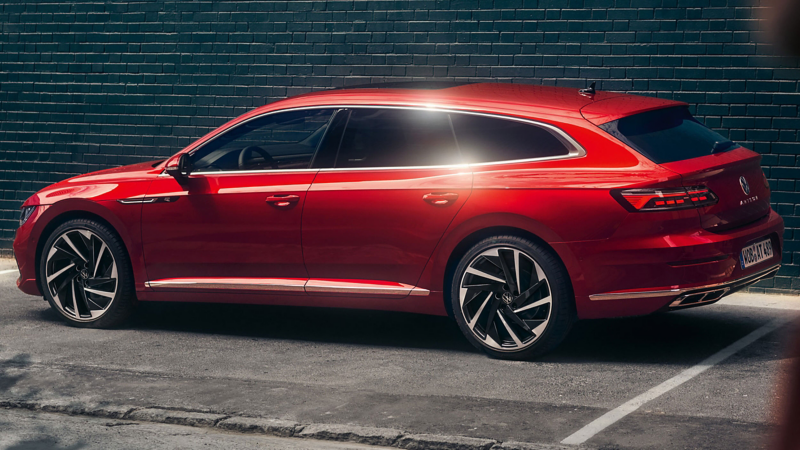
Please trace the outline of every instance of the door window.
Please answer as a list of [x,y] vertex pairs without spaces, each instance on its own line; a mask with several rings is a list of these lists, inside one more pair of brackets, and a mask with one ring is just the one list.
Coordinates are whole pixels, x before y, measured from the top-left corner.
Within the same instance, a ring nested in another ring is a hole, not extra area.
[[316,109],[294,111],[272,114],[251,120],[235,127],[202,146],[192,154],[193,168],[195,172],[234,171],[239,170],[270,170],[307,169],[324,134],[334,109]]
[[432,111],[396,109],[362,108],[354,108],[351,112],[335,162],[335,168],[354,168],[428,166],[460,164],[461,160],[447,113]]
[[546,128],[515,120],[498,118],[467,114],[451,114],[453,126],[458,140],[459,147],[464,158],[469,163],[479,163],[520,160],[569,155],[569,147],[562,139]]

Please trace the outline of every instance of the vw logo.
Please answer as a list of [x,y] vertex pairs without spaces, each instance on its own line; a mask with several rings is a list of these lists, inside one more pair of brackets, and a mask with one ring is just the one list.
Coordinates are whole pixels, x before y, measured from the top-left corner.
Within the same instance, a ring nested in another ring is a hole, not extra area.
[[82,269],[80,272],[80,274],[81,278],[85,280],[89,278],[90,276],[90,274],[88,270],[86,269]]
[[739,180],[742,189],[746,196],[750,194],[750,187],[747,181],[744,176],[741,176]]
[[504,292],[501,297],[503,302],[508,305],[512,303],[514,297],[513,296],[511,293],[512,292]]

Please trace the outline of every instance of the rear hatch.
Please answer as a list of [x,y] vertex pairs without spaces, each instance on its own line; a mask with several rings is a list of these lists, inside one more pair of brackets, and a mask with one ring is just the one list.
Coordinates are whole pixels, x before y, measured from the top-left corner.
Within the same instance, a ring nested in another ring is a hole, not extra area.
[[600,124],[601,128],[657,164],[681,175],[683,185],[687,188],[696,186],[708,188],[718,199],[716,204],[698,208],[703,228],[717,233],[750,224],[768,215],[770,210],[769,197],[770,191],[760,165],[761,155],[744,148],[704,126],[691,115],[684,104],[642,112]]
[[717,195],[719,203],[699,209],[703,228],[720,232],[747,225],[768,215],[770,209],[769,198],[770,192],[761,169],[759,154],[740,147],[731,151],[687,160],[661,164],[665,167],[682,175],[684,186],[704,185]]

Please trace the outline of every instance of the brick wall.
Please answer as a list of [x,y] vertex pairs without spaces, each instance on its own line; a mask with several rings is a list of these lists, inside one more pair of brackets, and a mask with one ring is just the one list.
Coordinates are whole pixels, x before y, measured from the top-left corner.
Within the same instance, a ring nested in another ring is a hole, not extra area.
[[772,56],[757,19],[762,9],[758,0],[454,0],[450,1],[328,1],[209,2],[205,1],[81,2],[3,1],[0,12],[0,252],[8,256],[21,202],[36,190],[67,177],[113,166],[166,157],[209,130],[250,109],[279,98],[320,88],[394,79],[492,80],[585,87],[585,80],[598,80],[598,88],[685,100],[709,126],[761,153],[773,190],[773,205],[786,219],[784,265],[778,277],[760,284],[758,290],[800,293],[800,168],[798,60]]

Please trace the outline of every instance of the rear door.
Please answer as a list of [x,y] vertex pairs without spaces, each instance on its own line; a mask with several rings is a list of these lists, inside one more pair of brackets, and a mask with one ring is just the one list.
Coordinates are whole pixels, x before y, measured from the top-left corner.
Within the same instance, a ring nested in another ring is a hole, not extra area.
[[311,294],[330,294],[405,295],[417,282],[425,265],[445,230],[470,194],[472,177],[467,167],[462,165],[448,114],[444,112],[369,107],[349,109],[342,125],[340,145],[321,149],[315,164],[320,170],[307,194],[303,215],[302,235],[304,259],[310,279],[306,290]]

